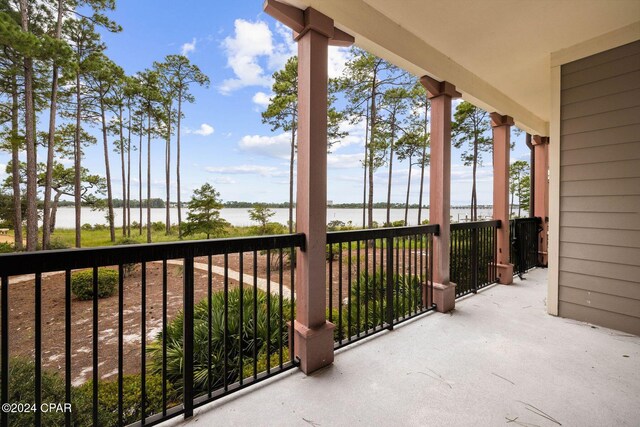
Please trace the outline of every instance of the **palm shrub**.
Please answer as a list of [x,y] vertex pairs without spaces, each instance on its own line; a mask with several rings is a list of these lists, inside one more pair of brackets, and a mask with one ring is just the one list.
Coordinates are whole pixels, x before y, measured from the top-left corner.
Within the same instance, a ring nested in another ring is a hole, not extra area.
[[[207,392],[210,375],[212,390],[221,387],[225,383],[224,363],[226,349],[227,365],[226,383],[230,384],[238,380],[241,372],[248,366],[252,367],[254,354],[258,355],[258,359],[269,350],[271,354],[279,353],[281,346],[288,345],[288,330],[287,323],[290,319],[291,303],[288,299],[283,299],[283,319],[279,318],[279,297],[275,296],[268,297],[268,293],[257,290],[257,318],[253,313],[254,300],[253,289],[244,289],[240,303],[240,288],[228,290],[227,329],[225,335],[224,314],[225,300],[223,291],[212,293],[210,306],[206,298],[197,303],[194,308],[194,390],[196,394]],[[166,326],[167,378],[177,392],[182,393],[184,360],[183,345],[183,313],[181,312]],[[151,373],[162,374],[163,333],[160,332],[154,341],[147,346]],[[209,313],[211,317],[211,353],[209,353],[209,334],[208,325]],[[267,318],[267,306],[271,312]],[[239,321],[242,313],[242,325]],[[269,328],[270,336],[266,335]]]
[[[347,307],[343,307],[343,320],[344,330],[340,332],[343,339],[386,322],[387,290],[387,278],[386,274],[375,273],[371,272],[367,273],[361,272],[359,281],[352,282],[350,295],[351,307],[350,312]],[[422,276],[394,274],[392,283],[393,289],[394,317],[397,318],[406,316],[415,311],[419,310],[422,305]],[[351,330],[347,330],[350,316]],[[334,313],[333,318],[338,317]]]

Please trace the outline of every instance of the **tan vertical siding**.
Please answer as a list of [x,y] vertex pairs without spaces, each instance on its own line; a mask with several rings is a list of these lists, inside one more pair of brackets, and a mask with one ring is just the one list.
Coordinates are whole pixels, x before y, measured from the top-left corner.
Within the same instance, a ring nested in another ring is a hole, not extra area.
[[559,270],[559,315],[593,323],[640,335],[640,40],[633,43],[579,60],[562,66],[561,88],[560,227]]

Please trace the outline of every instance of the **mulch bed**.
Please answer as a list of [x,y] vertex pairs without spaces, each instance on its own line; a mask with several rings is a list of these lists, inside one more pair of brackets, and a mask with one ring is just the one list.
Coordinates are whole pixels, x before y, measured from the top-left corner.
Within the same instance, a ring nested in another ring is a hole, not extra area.
[[[141,327],[143,320],[146,328],[146,343],[152,342],[162,329],[162,263],[146,263],[146,312],[143,317],[141,310],[142,286],[142,273],[140,264],[124,279],[123,344],[124,374],[139,373],[141,368]],[[65,365],[65,296],[64,273],[42,277],[42,362],[44,368],[64,375]],[[9,290],[9,327],[10,355],[33,357],[35,342],[35,300],[34,293],[35,281],[31,279],[20,283],[11,283]],[[92,378],[93,336],[93,301],[81,301],[72,296],[71,309],[72,384],[79,385]],[[98,313],[98,369],[100,379],[117,379],[118,353],[118,294],[99,300]],[[182,265],[167,265],[167,317],[170,322],[183,307],[183,286]],[[207,296],[208,278],[207,271],[195,269],[195,302],[199,301]],[[332,263],[332,308],[340,306],[338,261]],[[343,281],[342,300],[348,296],[348,276],[347,251],[343,255],[342,277]],[[257,277],[266,278],[267,272],[266,254],[257,254]],[[243,263],[244,274],[253,275],[253,253],[245,253]],[[212,274],[212,292],[223,290],[224,276],[217,274]],[[239,254],[228,254],[228,269],[239,271]],[[284,286],[291,287],[291,270],[288,266],[283,268],[282,279]],[[212,265],[224,267],[224,256],[212,256]],[[279,279],[279,269],[271,267],[271,281],[277,283]],[[356,279],[355,257],[352,263],[352,281]],[[207,256],[194,260],[200,263],[207,263]],[[238,285],[237,281],[230,279],[229,286],[234,287]],[[369,263],[374,252],[369,249]],[[363,250],[360,262],[364,262]],[[327,263],[327,277],[329,270],[329,263]],[[327,301],[330,292],[327,287]]]

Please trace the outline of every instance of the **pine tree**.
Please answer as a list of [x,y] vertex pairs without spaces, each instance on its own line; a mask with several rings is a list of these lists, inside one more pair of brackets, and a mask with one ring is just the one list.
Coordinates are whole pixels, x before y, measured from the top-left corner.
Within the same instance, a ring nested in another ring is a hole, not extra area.
[[407,74],[391,64],[360,49],[353,48],[351,52],[352,57],[347,63],[343,75],[339,81],[339,89],[344,92],[347,103],[345,114],[354,123],[360,122],[364,117],[368,116],[368,141],[365,141],[366,152],[363,164],[368,170],[368,226],[373,227],[373,196],[374,172],[384,164],[386,143],[379,125],[380,115],[378,108],[379,98],[386,89],[391,86],[401,86],[406,84]]
[[[181,165],[181,121],[183,117],[182,107],[185,102],[191,103],[195,102],[195,98],[190,91],[190,87],[194,84],[205,87],[208,87],[210,83],[209,77],[204,74],[196,65],[192,64],[186,56],[180,55],[168,55],[162,63],[157,64],[157,68],[167,83],[170,84],[177,103],[176,122],[176,175],[177,195],[178,229],[179,237],[182,238],[181,181],[180,171]],[[168,187],[169,173],[167,168],[167,187]],[[169,197],[167,193],[167,209],[169,209],[168,202]],[[168,160],[166,167],[170,166]],[[167,227],[169,221],[167,218]]]
[[219,197],[220,195],[210,184],[206,183],[203,186],[195,190],[192,198],[188,205],[189,210],[184,229],[184,235],[191,235],[201,233],[205,233],[208,240],[211,236],[218,237],[224,235],[225,228],[229,223],[220,217],[220,211],[223,206]]
[[466,101],[463,101],[458,105],[454,114],[454,121],[452,124],[452,135],[454,139],[454,146],[457,148],[464,148],[461,156],[464,166],[472,166],[471,220],[476,222],[477,218],[477,194],[476,190],[477,172],[477,167],[482,165],[482,157],[483,153],[492,152],[492,138],[487,135],[491,129],[488,113]]

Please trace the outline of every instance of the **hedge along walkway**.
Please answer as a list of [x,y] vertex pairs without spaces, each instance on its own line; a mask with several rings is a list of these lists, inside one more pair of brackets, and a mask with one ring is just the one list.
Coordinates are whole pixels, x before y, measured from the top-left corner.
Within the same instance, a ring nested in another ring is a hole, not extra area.
[[[227,268],[227,272],[229,279],[240,281],[241,277],[243,283],[250,286],[254,286],[254,279],[258,288],[266,292],[269,289],[267,288],[268,280],[260,277],[256,278],[247,274],[242,274],[242,277],[239,272]],[[271,281],[270,286],[270,290],[273,295],[280,295],[280,284],[277,282]],[[225,276],[225,268],[213,265],[211,267],[212,273],[222,276]],[[283,284],[282,287],[282,294],[284,298],[291,299],[291,291],[289,287]],[[194,268],[199,270],[208,271],[209,267],[208,264],[204,263],[194,262]],[[167,264],[182,266],[184,262],[177,260],[167,260]]]

